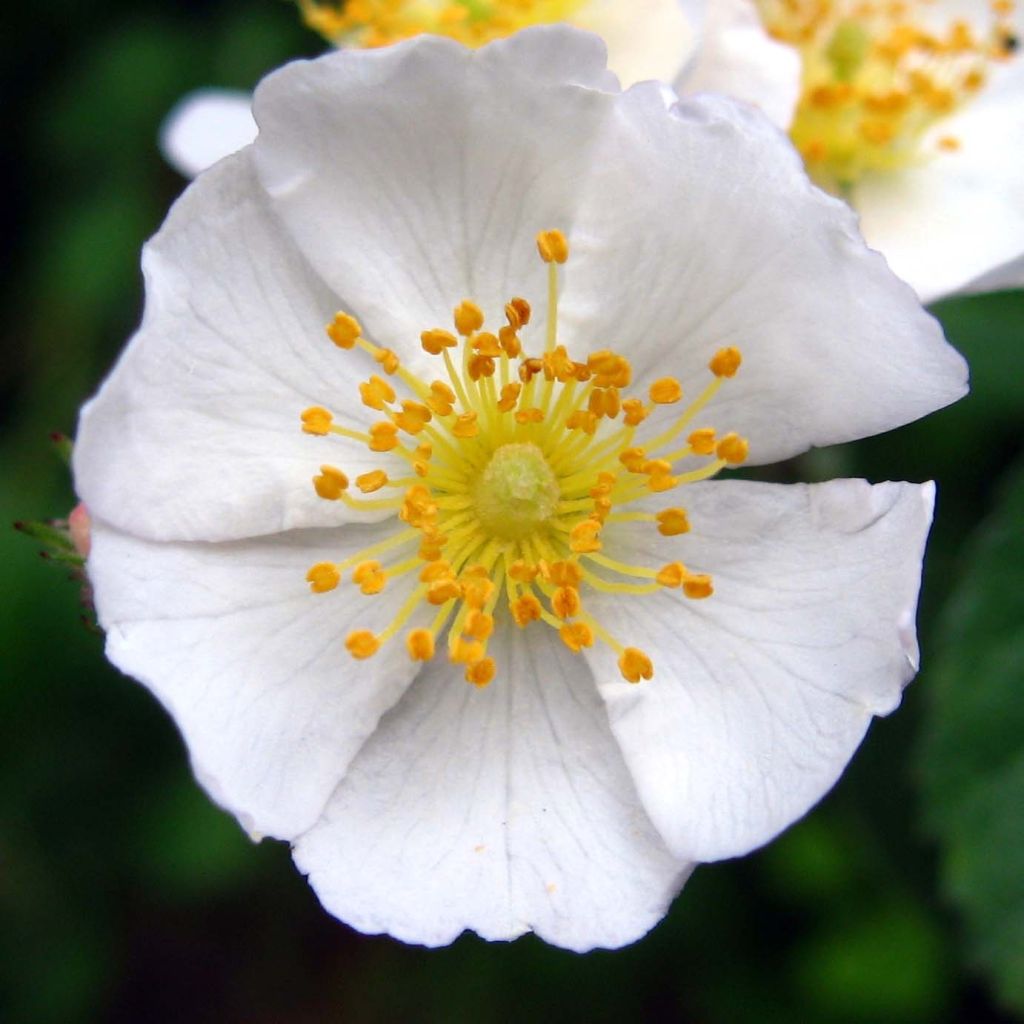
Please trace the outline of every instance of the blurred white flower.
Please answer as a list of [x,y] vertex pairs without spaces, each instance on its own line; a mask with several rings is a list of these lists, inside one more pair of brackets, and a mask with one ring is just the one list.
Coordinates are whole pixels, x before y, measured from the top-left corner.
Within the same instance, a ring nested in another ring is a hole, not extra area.
[[[789,48],[772,40],[762,27],[750,0],[727,0],[708,6],[706,0],[536,0],[491,3],[485,16],[473,3],[410,2],[324,3],[302,0],[298,4],[308,24],[337,46],[379,47],[415,34],[430,33],[450,36],[467,45],[480,45],[530,25],[560,21],[600,34],[609,48],[609,65],[624,87],[642,80],[659,80],[692,91],[715,91],[726,83],[731,95],[762,105],[776,119],[788,118],[796,99],[799,61]],[[161,129],[161,147],[169,163],[190,178],[254,139],[257,133],[247,93],[206,88],[187,95],[170,113]]]
[[[895,272],[913,285],[924,302],[952,294],[1024,285],[1024,64],[1017,54],[1024,18],[1012,0],[871,0],[757,0],[765,25],[775,37],[798,52],[802,68],[800,95],[793,118],[776,116],[777,124],[788,129],[815,181],[848,200],[860,214],[861,228],[869,244],[883,252]],[[711,6],[730,7],[735,0],[712,0]],[[719,81],[721,91],[730,92],[729,82]]]
[[597,38],[563,26],[532,29],[474,51],[435,37],[293,63],[267,78],[254,95],[259,138],[194,181],[143,254],[147,293],[143,324],[99,394],[83,410],[75,458],[76,485],[92,516],[91,579],[111,661],[150,687],[179,723],[200,782],[254,834],[285,838],[326,908],[358,929],[437,946],[468,929],[498,940],[530,932],[577,950],[630,943],[658,921],[696,862],[740,855],[771,839],[831,788],[875,715],[891,712],[917,665],[914,615],[933,487],[857,481],[788,486],[709,478],[747,458],[755,464],[896,427],[960,397],[966,368],[910,292],[861,241],[848,207],[812,188],[786,139],[753,109],[710,95],[668,106],[656,82],[620,92]]

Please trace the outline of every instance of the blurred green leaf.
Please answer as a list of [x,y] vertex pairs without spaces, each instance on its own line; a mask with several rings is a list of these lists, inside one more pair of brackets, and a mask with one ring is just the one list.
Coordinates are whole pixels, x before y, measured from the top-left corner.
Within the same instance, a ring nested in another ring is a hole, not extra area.
[[930,687],[933,695],[923,750],[926,810],[929,827],[941,842],[943,883],[947,893],[963,913],[973,960],[990,975],[1001,998],[1017,1009],[1024,1009],[1024,646],[1024,591],[1019,584],[1024,555],[1024,467],[1021,463],[1008,478],[992,517],[980,526],[965,555],[963,577],[957,593],[944,612],[943,642],[934,661]]

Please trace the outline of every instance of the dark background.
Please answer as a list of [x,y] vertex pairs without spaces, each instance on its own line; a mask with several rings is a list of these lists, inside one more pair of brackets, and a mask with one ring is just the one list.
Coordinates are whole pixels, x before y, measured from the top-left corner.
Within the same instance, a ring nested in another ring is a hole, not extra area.
[[[66,570],[41,561],[38,545],[3,525],[0,540],[0,1021],[220,1022],[622,1020],[655,1015],[685,1022],[998,1022],[1024,1010],[1024,669],[1021,656],[1024,494],[1020,465],[1024,301],[1018,293],[946,303],[937,309],[951,339],[973,362],[974,393],[959,405],[894,434],[810,455],[778,470],[777,480],[862,475],[874,479],[939,479],[940,495],[920,618],[925,667],[897,715],[878,721],[837,789],[805,820],[761,853],[697,871],[665,922],[626,951],[574,955],[526,938],[509,945],[488,945],[469,935],[435,952],[358,934],[323,913],[280,843],[253,844],[194,785],[176,729],[145,690],[108,667]],[[202,84],[250,87],[275,64],[323,48],[283,0],[188,3],[52,0],[3,10],[3,237],[7,242],[0,323],[0,523],[65,515],[74,502],[68,474],[47,440],[53,430],[73,432],[77,406],[93,391],[140,317],[138,252],[185,183],[163,163],[155,145],[159,121],[183,93]]]

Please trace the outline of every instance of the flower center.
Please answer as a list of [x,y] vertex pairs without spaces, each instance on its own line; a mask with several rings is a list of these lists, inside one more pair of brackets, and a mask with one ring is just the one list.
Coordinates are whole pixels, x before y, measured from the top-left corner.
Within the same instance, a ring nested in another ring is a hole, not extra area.
[[586,0],[298,0],[303,20],[332,43],[365,47],[379,47],[424,33],[448,36],[468,46],[477,47],[531,25],[552,23],[567,20]]
[[493,536],[509,539],[522,539],[537,531],[556,512],[559,496],[558,481],[540,449],[532,442],[514,443],[497,447],[473,489],[476,510],[482,526]]
[[984,86],[994,64],[1011,58],[1018,45],[1011,24],[1013,0],[992,0],[991,27],[982,37],[964,20],[954,20],[942,29],[927,21],[930,0],[757,0],[766,29],[776,38],[797,48],[803,61],[801,93],[790,134],[815,182],[838,195],[846,192],[867,173],[902,169],[939,152],[959,150],[962,142],[954,135],[938,135],[930,153],[922,144],[927,131],[972,98]]
[[[422,349],[442,362],[444,379],[423,379],[402,366],[396,353],[367,341],[357,320],[345,312],[337,313],[325,332],[339,349],[365,351],[382,369],[359,385],[362,402],[384,416],[363,432],[336,424],[332,412],[317,405],[301,413],[302,430],[316,436],[336,435],[360,443],[403,466],[397,476],[378,468],[354,478],[355,489],[371,498],[352,496],[348,475],[326,463],[312,481],[318,496],[359,510],[390,510],[401,523],[389,537],[339,562],[319,562],[306,576],[314,593],[332,592],[350,570],[352,583],[368,596],[404,582],[407,599],[384,631],[353,630],[344,642],[355,659],[370,657],[415,618],[428,618],[405,633],[406,648],[414,661],[432,658],[443,633],[451,661],[464,665],[466,680],[480,687],[492,681],[497,669],[486,648],[502,606],[519,629],[536,623],[556,629],[563,644],[576,653],[600,640],[615,651],[622,676],[633,683],[654,674],[650,656],[615,637],[583,604],[587,590],[639,598],[669,587],[694,600],[712,596],[712,577],[673,560],[657,568],[624,563],[605,550],[602,533],[607,523],[651,524],[668,545],[690,530],[686,509],[676,506],[653,511],[628,508],[640,499],[663,494],[744,461],[749,445],[735,433],[718,437],[712,428],[686,429],[742,363],[738,348],[722,348],[710,360],[711,379],[697,397],[675,414],[668,410],[682,401],[682,388],[673,376],[653,381],[645,399],[625,394],[633,375],[627,358],[604,348],[577,362],[557,340],[558,267],[569,259],[569,244],[561,231],[540,232],[537,251],[548,267],[548,312],[542,355],[527,356],[521,334],[531,322],[531,306],[523,297],[509,299],[497,334],[484,330],[484,313],[472,300],[463,300],[453,311],[454,332],[438,327],[421,332]],[[637,444],[637,428],[649,419],[658,424],[644,444]],[[389,378],[398,378],[412,396],[401,400]],[[688,470],[677,464],[697,460]]]

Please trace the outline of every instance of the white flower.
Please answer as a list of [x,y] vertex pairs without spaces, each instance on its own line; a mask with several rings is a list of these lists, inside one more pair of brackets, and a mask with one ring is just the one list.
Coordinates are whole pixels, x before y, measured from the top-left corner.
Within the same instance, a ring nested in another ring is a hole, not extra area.
[[[801,94],[793,116],[779,116],[789,93],[764,106],[780,126],[789,130],[816,181],[846,198],[860,214],[861,228],[869,244],[883,252],[895,272],[915,287],[924,302],[948,295],[1024,285],[1024,61],[1018,56],[1024,13],[1012,0],[908,0],[898,3],[863,3],[859,0],[757,0],[766,26],[779,40],[792,43],[802,62]],[[735,0],[711,0],[711,9],[731,7]],[[725,74],[715,84],[723,93],[732,91]]]
[[[777,121],[790,116],[798,90],[799,60],[789,47],[773,41],[762,27],[750,0],[724,0],[708,7],[707,0],[524,0],[491,3],[485,16],[477,8],[472,18],[467,14],[472,4],[368,2],[359,6],[363,21],[351,13],[355,6],[299,0],[307,22],[338,46],[381,46],[409,34],[428,32],[452,36],[464,43],[479,45],[525,26],[560,20],[603,36],[609,49],[609,65],[624,86],[652,78],[694,91],[727,91],[733,96],[763,105]],[[188,94],[172,109],[162,126],[160,142],[167,161],[190,178],[254,139],[257,131],[248,93],[207,88]],[[466,19],[452,20],[451,11],[466,10]]]
[[747,455],[757,463],[888,429],[954,400],[965,391],[965,367],[911,293],[860,240],[848,208],[809,186],[793,150],[762,116],[712,96],[669,107],[656,83],[619,92],[596,37],[555,26],[529,31],[474,52],[432,36],[378,51],[344,51],[282,68],[256,90],[257,142],[201,175],[144,252],[145,320],[112,375],[83,412],[75,458],[76,483],[94,521],[89,570],[110,659],[156,693],[181,727],[199,781],[254,834],[285,838],[327,909],[355,927],[433,946],[468,929],[498,940],[530,931],[577,950],[629,943],[659,920],[695,862],[739,855],[768,841],[830,789],[876,714],[891,712],[917,665],[914,612],[933,487],[848,480],[806,487],[705,479]]

